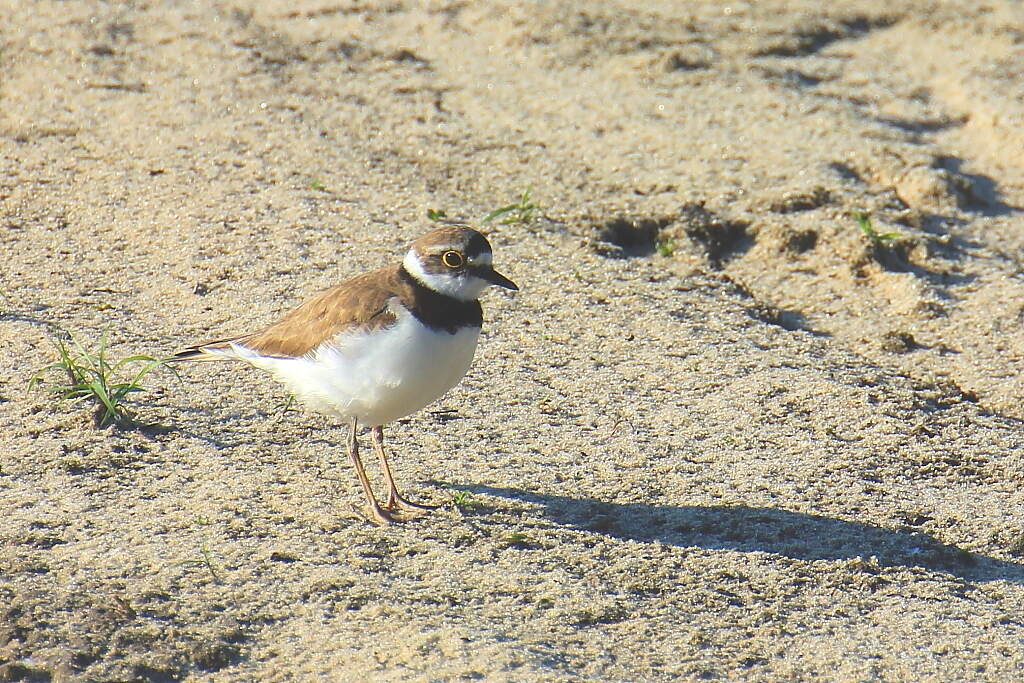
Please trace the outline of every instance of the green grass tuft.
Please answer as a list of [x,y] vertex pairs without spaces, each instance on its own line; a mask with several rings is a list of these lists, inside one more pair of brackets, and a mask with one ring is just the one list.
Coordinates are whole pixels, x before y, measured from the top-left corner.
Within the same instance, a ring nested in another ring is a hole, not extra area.
[[279,411],[282,414],[292,410],[296,402],[295,394],[289,393],[287,396],[275,404],[275,409]]
[[663,240],[659,240],[655,245],[658,253],[663,257],[670,257],[674,255],[676,246],[674,240],[670,239]]
[[527,189],[522,192],[518,202],[496,209],[483,218],[482,223],[488,223],[501,217],[499,224],[504,225],[520,224],[527,225],[533,222],[540,207],[532,202],[530,198],[531,190]]
[[[45,382],[47,391],[73,403],[88,401],[95,403],[96,417],[99,426],[104,427],[111,423],[128,426],[134,423],[133,416],[126,404],[130,394],[146,390],[141,384],[144,377],[160,367],[167,367],[178,377],[176,370],[166,365],[166,360],[146,355],[135,355],[113,361],[107,357],[107,332],[103,333],[95,349],[89,350],[72,335],[58,330],[58,334],[51,339],[57,351],[58,359],[36,372],[29,380],[29,389]],[[58,378],[48,382],[43,381],[55,372]]]
[[210,549],[208,539],[204,539],[201,544],[199,550],[200,558],[182,561],[171,566],[196,567],[202,567],[206,568],[215,583],[221,585],[224,583],[221,575],[213,559],[213,555]]
[[479,501],[474,499],[468,491],[457,490],[452,492],[452,505],[461,511],[467,511],[482,507],[484,505]]
[[859,210],[853,213],[854,218],[864,235],[876,246],[884,246],[890,241],[902,238],[902,234],[897,232],[883,233],[878,233],[873,226],[871,220],[869,213]]

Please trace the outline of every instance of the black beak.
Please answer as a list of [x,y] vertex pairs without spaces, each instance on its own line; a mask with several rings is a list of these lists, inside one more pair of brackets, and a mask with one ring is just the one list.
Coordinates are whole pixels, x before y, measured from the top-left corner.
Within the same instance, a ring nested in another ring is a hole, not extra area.
[[518,291],[519,287],[509,279],[496,271],[491,267],[486,267],[478,270],[475,274],[479,277],[495,285],[508,289]]

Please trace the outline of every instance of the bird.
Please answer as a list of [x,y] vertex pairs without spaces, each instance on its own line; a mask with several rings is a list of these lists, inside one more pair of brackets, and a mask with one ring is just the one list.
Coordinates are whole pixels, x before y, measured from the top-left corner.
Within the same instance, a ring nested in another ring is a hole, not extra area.
[[[340,419],[348,426],[347,451],[367,504],[365,517],[377,525],[408,521],[437,508],[404,499],[395,484],[384,445],[384,425],[417,412],[445,394],[461,380],[472,362],[482,325],[481,295],[491,284],[518,292],[518,285],[494,269],[491,246],[483,234],[463,224],[446,224],[435,227],[413,241],[400,264],[386,266],[357,276],[317,294],[260,331],[188,347],[172,356],[173,360],[239,360],[268,373],[308,409]],[[383,504],[376,498],[359,455],[359,425],[369,426],[388,494]]]

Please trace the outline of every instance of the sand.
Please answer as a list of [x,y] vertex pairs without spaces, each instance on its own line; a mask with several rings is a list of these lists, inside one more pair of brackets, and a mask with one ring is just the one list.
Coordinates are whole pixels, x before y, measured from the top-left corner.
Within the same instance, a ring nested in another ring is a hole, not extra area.
[[[1019,2],[484,2],[6,2],[0,17],[0,680],[797,680],[1019,680],[1024,664],[1024,335],[1024,9]],[[185,345],[256,329],[322,288],[401,257],[433,208],[474,224],[529,189],[533,220],[486,223],[498,267],[523,289],[485,295],[485,331],[470,375],[436,405],[388,428],[396,475],[409,497],[444,506],[429,518],[377,529],[354,511],[360,492],[344,456],[344,426],[286,405],[284,391],[241,364],[196,364],[149,375],[131,403],[138,425],[97,427],[90,406],[61,401],[27,380],[55,357],[51,339],[62,328],[91,345],[108,331],[111,357],[170,354]],[[860,211],[878,235],[871,240],[856,223]]]

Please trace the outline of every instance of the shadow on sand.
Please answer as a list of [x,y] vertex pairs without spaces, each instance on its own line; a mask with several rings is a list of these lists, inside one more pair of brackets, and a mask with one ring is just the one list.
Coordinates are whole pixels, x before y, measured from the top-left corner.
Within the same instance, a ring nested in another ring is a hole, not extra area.
[[590,499],[533,493],[515,489],[473,485],[444,485],[482,495],[501,497],[541,505],[540,513],[556,524],[617,538],[641,541],[658,541],[672,546],[770,553],[804,561],[835,560],[876,557],[879,567],[915,567],[944,572],[964,579],[985,581],[1004,580],[1024,585],[1024,565],[978,554],[944,543],[921,531],[888,529],[864,522],[846,521],[824,516],[764,507],[736,506],[685,506],[608,503]]

